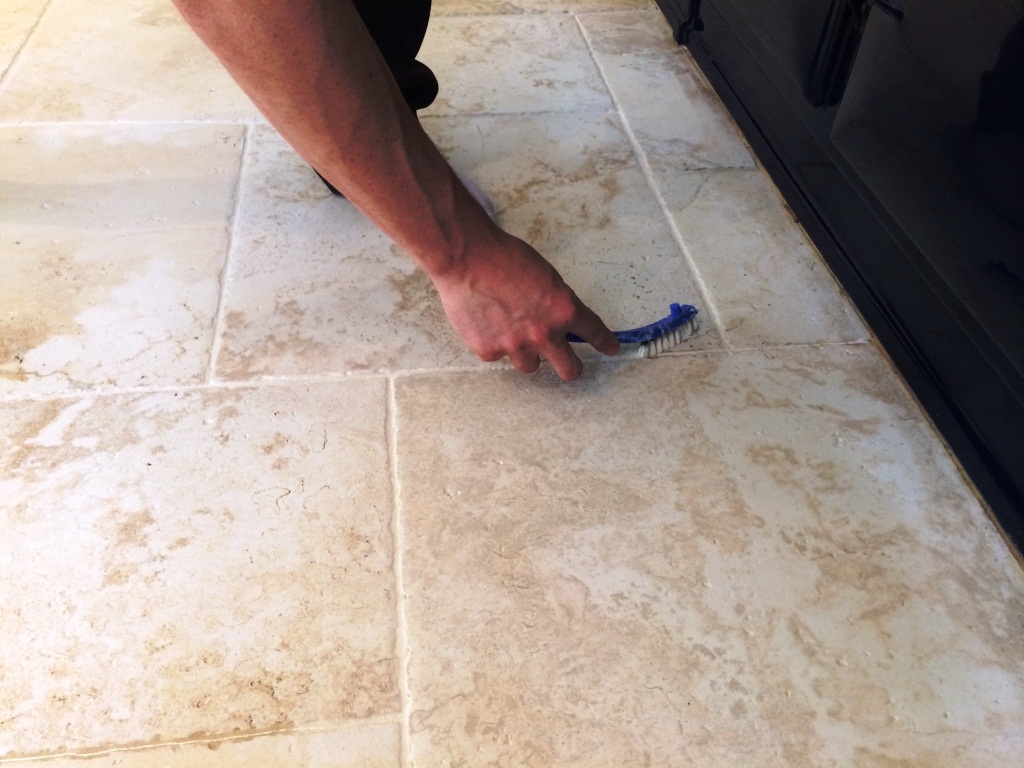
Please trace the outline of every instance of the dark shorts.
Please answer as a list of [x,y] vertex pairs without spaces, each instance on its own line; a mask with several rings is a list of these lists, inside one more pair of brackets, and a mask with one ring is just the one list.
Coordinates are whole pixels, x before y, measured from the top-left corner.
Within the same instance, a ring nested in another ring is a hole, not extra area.
[[354,0],[354,4],[387,63],[410,107],[414,110],[422,109],[433,102],[438,92],[438,82],[430,69],[416,58],[425,35],[431,10],[431,0]]

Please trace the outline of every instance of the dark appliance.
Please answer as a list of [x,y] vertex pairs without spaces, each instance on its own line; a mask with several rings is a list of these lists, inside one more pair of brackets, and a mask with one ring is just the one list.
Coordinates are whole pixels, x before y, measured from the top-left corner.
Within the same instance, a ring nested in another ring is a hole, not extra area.
[[955,453],[1017,550],[1024,549],[1024,0],[657,0],[680,43],[685,43],[821,252]]

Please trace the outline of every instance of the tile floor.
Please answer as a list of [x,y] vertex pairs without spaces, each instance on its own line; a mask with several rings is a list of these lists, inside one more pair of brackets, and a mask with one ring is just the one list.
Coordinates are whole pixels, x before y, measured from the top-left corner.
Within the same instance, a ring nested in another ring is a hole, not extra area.
[[450,331],[424,277],[346,203],[333,198],[265,123],[163,0],[6,0],[0,21],[0,762],[63,766],[545,766],[916,766],[1009,766],[1024,752],[1024,574],[933,432],[650,0],[438,0],[423,57],[442,79],[442,96],[422,119],[445,153],[493,194],[505,227],[532,240],[613,327],[644,323],[678,299],[701,307],[702,329],[690,343],[658,361],[594,361],[576,384],[476,362]]

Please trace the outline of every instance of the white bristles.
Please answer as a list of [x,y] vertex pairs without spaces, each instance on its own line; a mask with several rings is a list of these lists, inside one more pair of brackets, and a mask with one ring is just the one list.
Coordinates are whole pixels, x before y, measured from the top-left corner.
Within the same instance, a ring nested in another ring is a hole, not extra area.
[[675,347],[695,332],[697,328],[696,316],[678,328],[658,338],[638,345],[636,353],[636,358],[653,358]]

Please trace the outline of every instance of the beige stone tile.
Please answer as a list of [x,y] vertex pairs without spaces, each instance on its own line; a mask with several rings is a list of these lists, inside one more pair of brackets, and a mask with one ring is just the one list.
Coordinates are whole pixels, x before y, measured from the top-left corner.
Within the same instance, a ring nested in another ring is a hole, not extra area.
[[735,348],[864,340],[869,334],[822,259],[806,237],[766,175],[760,171],[728,170],[723,171],[661,174],[658,178],[660,191],[702,279],[713,298],[730,344]]
[[101,386],[156,385],[200,381],[205,374],[220,291],[219,275],[227,252],[228,229],[243,140],[241,126],[149,126],[65,126],[0,128],[0,166],[5,170],[4,193],[0,201],[0,393],[51,393]]
[[397,724],[365,724],[334,731],[274,734],[241,740],[223,740],[188,743],[111,752],[89,756],[70,756],[24,762],[15,760],[12,765],[30,765],[42,768],[250,768],[257,766],[264,768],[399,768],[399,729]]
[[1016,759],[1024,726],[1024,631],[1024,575],[883,357],[867,344],[679,357],[598,368],[573,385],[497,372],[398,378],[397,415],[413,754],[416,765],[587,766],[787,766],[927,764],[941,744],[964,765],[1001,767]]
[[4,584],[0,653],[0,756],[52,753],[159,741],[250,733],[279,727],[333,724],[397,711],[390,496],[384,428],[384,381],[365,380],[331,385],[200,390],[0,404],[0,530],[0,583]]
[[[449,327],[430,281],[347,202],[331,197],[310,169],[269,129],[254,131],[229,276],[224,333],[217,368],[218,376],[235,380],[261,376],[397,370],[473,365],[478,362]],[[640,326],[666,315],[671,302],[699,303],[694,282],[614,115],[530,115],[495,118],[425,118],[424,124],[456,166],[467,171],[492,195],[504,227],[532,243],[553,262],[579,295],[614,327]],[[686,348],[697,349],[721,344],[709,320]]]
[[310,168],[270,129],[255,129],[245,174],[238,226],[228,276],[224,333],[216,373],[226,379],[295,374],[314,374],[471,364],[475,359],[449,327],[429,280],[347,201],[332,197]]
[[0,112],[8,122],[23,120],[170,120],[193,119],[239,120],[257,117],[257,111],[195,34],[186,26],[169,0],[91,0],[85,13],[78,0],[55,0],[0,88]]
[[575,20],[564,14],[539,15],[439,17],[432,21],[418,58],[434,71],[440,83],[440,93],[435,103],[421,113],[426,115],[542,112],[601,111],[610,109],[612,105],[606,88]]
[[[453,119],[430,122],[439,145],[456,167],[468,168],[479,183],[493,195],[503,228],[532,244],[553,263],[577,294],[615,330],[645,325],[668,314],[671,302],[692,304],[706,310],[685,259],[642,172],[618,118],[610,114],[499,117],[474,120]],[[686,350],[720,347],[721,341],[706,311],[700,333],[685,345]]]
[[434,0],[432,7],[432,16],[468,14],[556,13],[578,13],[600,11],[615,11],[645,9],[655,8],[653,0]]
[[6,0],[0,10],[0,83],[18,51],[24,44],[46,5],[47,0]]
[[754,160],[732,120],[686,51],[674,42],[669,25],[658,10],[624,14],[590,14],[582,16],[580,20],[609,88],[652,168],[659,172],[722,167],[754,167]]

